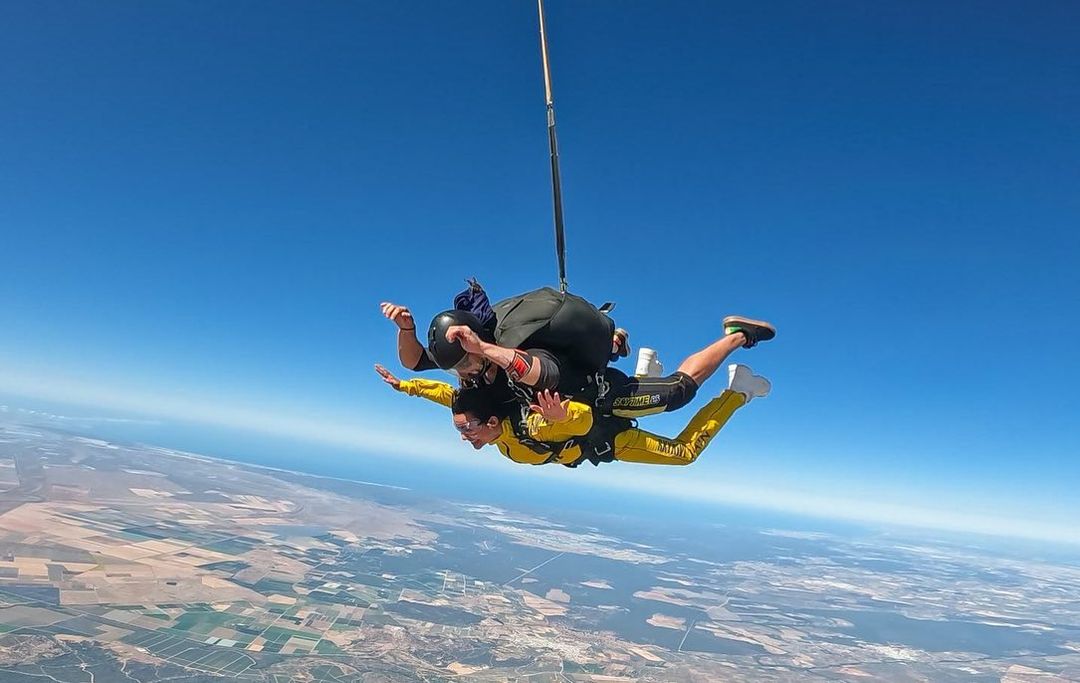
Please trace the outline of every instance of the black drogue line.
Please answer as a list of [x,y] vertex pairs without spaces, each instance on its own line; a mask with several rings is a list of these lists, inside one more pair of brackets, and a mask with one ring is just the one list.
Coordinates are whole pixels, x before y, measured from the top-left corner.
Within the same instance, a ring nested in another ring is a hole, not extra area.
[[568,288],[566,277],[566,261],[565,238],[561,189],[554,106],[548,52],[546,25],[542,0],[537,0],[538,6],[540,41],[547,113],[547,125],[550,155],[556,254],[557,253],[560,291],[566,292]]

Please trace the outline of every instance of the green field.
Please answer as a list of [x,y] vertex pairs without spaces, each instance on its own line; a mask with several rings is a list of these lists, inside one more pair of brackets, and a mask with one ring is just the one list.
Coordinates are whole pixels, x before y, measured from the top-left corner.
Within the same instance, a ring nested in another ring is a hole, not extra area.
[[227,612],[189,611],[176,620],[174,624],[175,629],[201,634],[208,634],[216,628],[228,626],[237,622],[238,616]]

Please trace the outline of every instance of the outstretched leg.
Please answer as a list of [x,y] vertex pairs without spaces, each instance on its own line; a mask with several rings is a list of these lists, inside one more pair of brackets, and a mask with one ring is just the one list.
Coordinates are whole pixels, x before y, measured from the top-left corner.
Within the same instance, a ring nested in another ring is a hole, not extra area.
[[714,374],[717,370],[736,349],[750,347],[775,336],[775,328],[768,323],[738,316],[728,316],[724,321],[726,335],[708,346],[685,359],[673,374],[663,377],[630,377],[612,387],[610,402],[610,412],[616,416],[633,418],[676,410],[690,403],[703,383]]
[[767,379],[752,374],[750,367],[732,364],[729,368],[729,388],[698,411],[685,428],[676,438],[670,439],[636,428],[619,433],[615,438],[614,457],[619,461],[649,464],[676,465],[687,465],[693,463],[737,410],[754,398],[766,396],[771,391],[771,385]]
[[675,372],[687,375],[699,387],[706,381],[735,350],[742,347],[746,342],[745,334],[740,330],[733,334],[729,334],[699,351],[686,358],[679,366]]
[[709,401],[693,418],[682,432],[674,440],[635,428],[617,434],[614,449],[615,459],[619,461],[663,465],[687,465],[693,463],[735,411],[746,403],[745,395],[727,389],[720,396]]

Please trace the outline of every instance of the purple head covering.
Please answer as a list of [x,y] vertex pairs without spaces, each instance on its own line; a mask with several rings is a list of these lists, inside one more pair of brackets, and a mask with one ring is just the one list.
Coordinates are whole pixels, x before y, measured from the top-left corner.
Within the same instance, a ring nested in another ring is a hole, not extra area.
[[475,278],[467,279],[468,288],[457,294],[454,298],[454,309],[470,312],[478,318],[485,328],[493,328],[495,321],[495,315],[491,307],[487,294]]

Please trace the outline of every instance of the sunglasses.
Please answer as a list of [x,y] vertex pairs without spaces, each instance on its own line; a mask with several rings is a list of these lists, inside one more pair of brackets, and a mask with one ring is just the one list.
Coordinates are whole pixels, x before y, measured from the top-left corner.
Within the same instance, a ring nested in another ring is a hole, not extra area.
[[462,433],[467,433],[475,431],[485,422],[479,419],[473,419],[461,425],[454,424],[455,429]]

